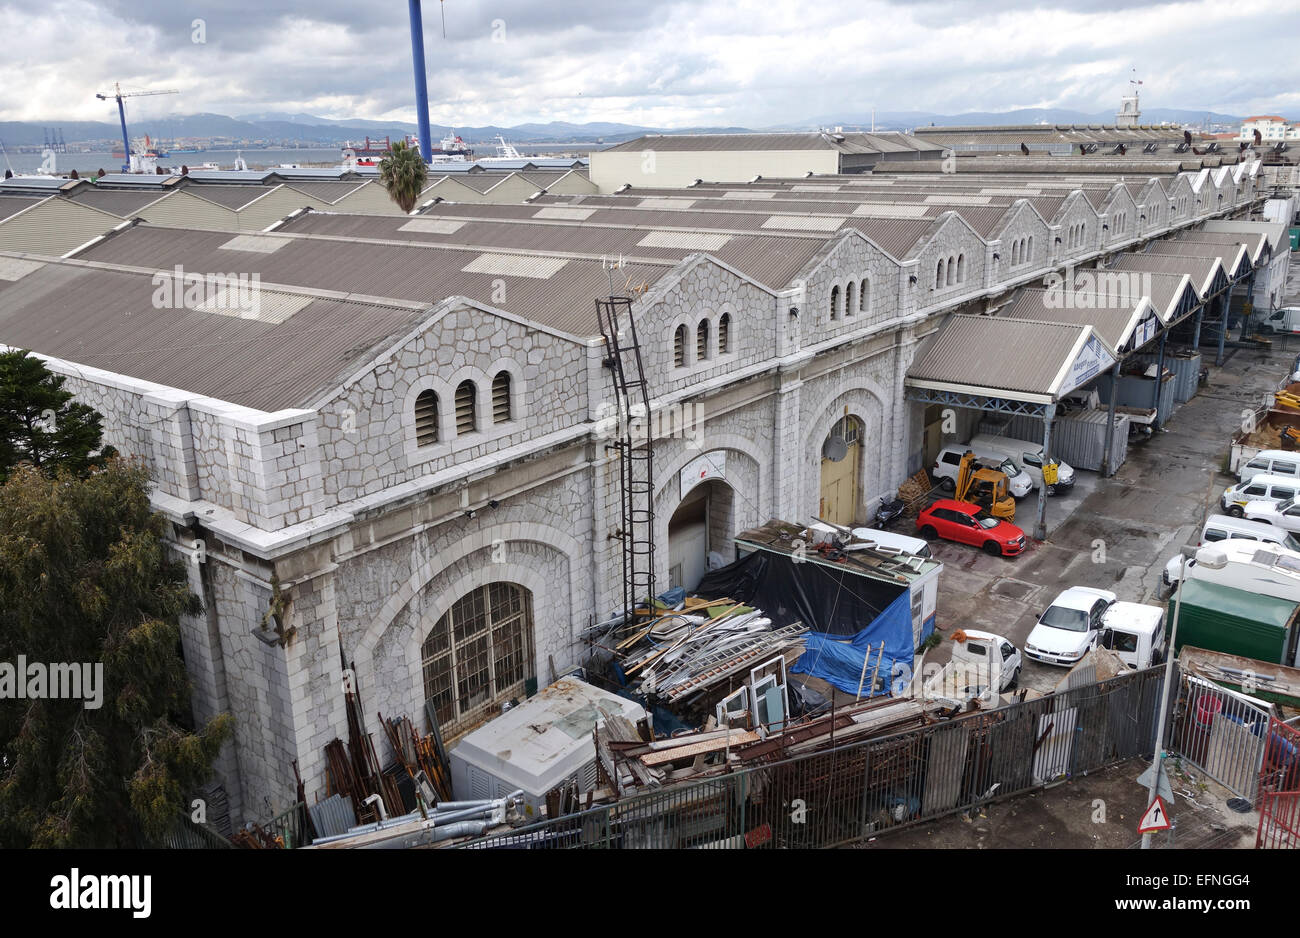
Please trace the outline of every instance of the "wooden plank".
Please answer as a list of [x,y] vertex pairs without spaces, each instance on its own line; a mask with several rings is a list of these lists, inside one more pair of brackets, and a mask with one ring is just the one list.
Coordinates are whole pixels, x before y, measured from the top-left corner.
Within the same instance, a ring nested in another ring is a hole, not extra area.
[[640,762],[647,766],[654,766],[703,754],[725,750],[730,747],[759,741],[761,737],[751,731],[734,731],[729,738],[722,738],[707,740],[680,747],[652,752],[640,757]]

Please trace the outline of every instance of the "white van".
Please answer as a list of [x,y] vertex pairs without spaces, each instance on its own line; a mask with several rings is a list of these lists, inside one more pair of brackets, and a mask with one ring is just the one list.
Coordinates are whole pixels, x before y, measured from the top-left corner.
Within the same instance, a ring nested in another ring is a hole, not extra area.
[[[1042,486],[1042,474],[1043,452],[1042,445],[990,434],[981,434],[971,439],[970,448],[978,454],[986,452],[1000,455],[1011,460],[1028,474],[1035,488]],[[1054,486],[1048,492],[1069,490],[1074,484],[1074,469],[1058,458],[1058,478]]]
[[[1189,558],[1186,567],[1186,574],[1189,580],[1200,580],[1261,595],[1270,596],[1300,604],[1300,554],[1272,544],[1253,543],[1241,540],[1230,540],[1199,549],[1196,558]],[[1220,553],[1228,562],[1220,570],[1197,563],[1199,558],[1211,551]],[[1172,576],[1176,583],[1179,568],[1174,568]]]
[[930,474],[946,491],[953,491],[959,474],[961,459],[967,451],[974,452],[978,460],[985,467],[999,469],[1008,477],[1008,491],[1014,499],[1023,497],[1033,490],[1034,484],[1030,476],[1026,473],[1012,460],[1001,454],[991,452],[987,453],[976,452],[971,446],[949,445],[940,450]]
[[923,539],[888,531],[864,527],[851,529],[854,537],[862,541],[874,542],[878,547],[890,553],[906,553],[925,558],[931,558],[932,552],[930,544]]
[[1248,481],[1257,475],[1285,476],[1294,479],[1300,478],[1300,453],[1280,450],[1262,450],[1239,468],[1238,473],[1240,481]]
[[1276,502],[1292,499],[1300,488],[1300,480],[1294,477],[1269,475],[1263,474],[1228,487],[1220,498],[1221,506],[1226,513],[1235,517],[1243,517],[1246,504],[1251,501],[1260,500],[1268,500]]
[[[1282,528],[1268,523],[1223,515],[1211,515],[1204,523],[1197,547],[1229,541],[1259,545],[1274,545],[1284,550],[1293,552],[1300,558],[1300,539]],[[1162,575],[1162,581],[1166,587],[1174,587],[1180,575],[1182,553],[1177,553],[1168,561]]]
[[1271,316],[1258,326],[1260,332],[1269,333],[1300,333],[1300,307],[1283,307],[1273,312]]

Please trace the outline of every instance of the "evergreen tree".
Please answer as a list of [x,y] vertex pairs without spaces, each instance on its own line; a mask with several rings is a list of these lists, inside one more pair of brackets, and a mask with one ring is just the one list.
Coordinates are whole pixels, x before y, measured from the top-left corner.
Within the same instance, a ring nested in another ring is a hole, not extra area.
[[73,399],[73,394],[63,388],[65,378],[50,371],[41,360],[18,350],[0,353],[0,482],[20,463],[30,462],[49,475],[63,467],[80,476],[115,452],[110,446],[97,458],[92,455],[100,448],[102,437],[102,418],[94,409]]
[[87,707],[86,699],[0,699],[0,847],[125,847],[155,844],[188,808],[187,800],[210,777],[212,764],[231,729],[231,718],[223,713],[195,732],[188,729],[190,685],[180,653],[179,615],[201,613],[201,601],[189,591],[184,564],[170,559],[161,540],[167,522],[150,508],[148,471],[138,462],[112,459],[81,477],[65,467],[52,477],[29,465],[15,467],[0,489],[0,666],[15,665],[20,654],[29,663],[102,663],[99,708]]

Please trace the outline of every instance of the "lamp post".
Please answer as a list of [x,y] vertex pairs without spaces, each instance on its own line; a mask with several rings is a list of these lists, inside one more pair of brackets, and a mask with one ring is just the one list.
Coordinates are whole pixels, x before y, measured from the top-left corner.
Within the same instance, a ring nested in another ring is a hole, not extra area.
[[[1226,554],[1220,549],[1209,547],[1201,549],[1185,545],[1181,550],[1180,573],[1175,595],[1175,604],[1166,653],[1164,683],[1151,770],[1151,780],[1148,792],[1148,803],[1154,802],[1157,792],[1163,756],[1164,731],[1168,715],[1172,690],[1172,676],[1183,587],[1189,557],[1207,569],[1222,570],[1227,564]],[[1150,849],[1152,833],[1143,833],[1140,849]]]

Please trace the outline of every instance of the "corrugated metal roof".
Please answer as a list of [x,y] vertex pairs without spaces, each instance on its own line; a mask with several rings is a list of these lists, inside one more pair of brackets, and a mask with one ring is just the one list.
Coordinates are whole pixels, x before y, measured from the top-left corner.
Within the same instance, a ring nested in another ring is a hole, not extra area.
[[1185,274],[1190,276],[1194,287],[1201,297],[1212,284],[1212,279],[1221,265],[1217,258],[1209,257],[1190,257],[1143,253],[1121,255],[1111,264],[1111,269],[1130,271],[1176,274]]
[[951,315],[924,352],[908,371],[906,380],[936,382],[983,388],[996,392],[1043,395],[1051,393],[1053,383],[1071,358],[1088,328],[1083,325],[968,315]]
[[[377,297],[389,297],[433,304],[451,296],[464,296],[570,334],[588,336],[599,334],[593,298],[609,294],[609,276],[599,259],[573,258],[548,280],[522,276],[509,279],[505,302],[500,299],[500,274],[479,273],[463,269],[485,252],[481,250],[267,235],[243,235],[239,238],[283,242],[274,254],[220,249],[232,240],[230,233],[158,228],[140,224],[86,250],[80,259],[167,270],[180,263],[186,271],[258,273],[263,283],[291,285]],[[631,261],[614,275],[632,284],[654,284],[675,266],[674,259],[658,263],[643,259]]]
[[13,195],[6,195],[0,196],[0,221],[37,204],[44,199],[50,197],[45,194]]
[[151,190],[103,189],[88,187],[71,193],[68,197],[75,201],[124,218],[132,217],[144,207],[157,201],[171,193],[164,191]]
[[205,186],[191,186],[186,189],[187,193],[236,211],[280,187],[251,186],[245,185],[227,185],[223,186],[207,185]]
[[1022,289],[1011,302],[998,310],[997,320],[1012,319],[1080,325],[1091,325],[1096,333],[1112,348],[1117,348],[1130,337],[1132,327],[1138,319],[1138,311],[1143,305],[1142,297],[1137,298],[1132,305],[1105,305],[1092,302],[1090,309],[1073,302],[1068,307],[1062,302],[1060,293],[1038,288]]
[[153,301],[155,287],[149,275],[50,263],[5,292],[0,309],[0,342],[90,366],[268,411],[307,404],[315,394],[347,372],[370,348],[413,327],[426,314],[423,310],[352,301],[313,299],[301,305],[301,297],[279,297],[270,290],[262,301],[269,305],[302,306],[290,315],[255,319],[181,308],[157,308]]
[[1182,241],[1154,241],[1149,246],[1145,255],[1208,258],[1218,258],[1230,278],[1235,278],[1249,272],[1253,265],[1244,245],[1239,243],[1218,246],[1202,242]]

